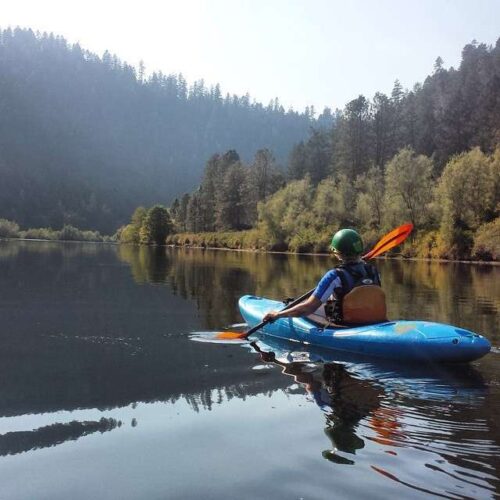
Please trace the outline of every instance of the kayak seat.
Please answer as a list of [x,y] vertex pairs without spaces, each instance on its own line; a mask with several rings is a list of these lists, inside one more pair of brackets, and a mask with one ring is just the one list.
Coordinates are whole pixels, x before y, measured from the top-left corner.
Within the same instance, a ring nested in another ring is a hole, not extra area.
[[385,293],[381,287],[374,285],[362,285],[354,288],[343,297],[342,306],[342,315],[343,323],[350,325],[361,325],[385,322],[387,321],[387,314]]
[[387,323],[387,316],[385,294],[381,287],[374,285],[363,285],[354,288],[347,294],[343,297],[342,306],[342,315],[343,319],[342,323],[334,322],[331,318],[327,317],[323,306],[306,318],[319,327],[330,327],[335,329],[350,328],[360,326]]

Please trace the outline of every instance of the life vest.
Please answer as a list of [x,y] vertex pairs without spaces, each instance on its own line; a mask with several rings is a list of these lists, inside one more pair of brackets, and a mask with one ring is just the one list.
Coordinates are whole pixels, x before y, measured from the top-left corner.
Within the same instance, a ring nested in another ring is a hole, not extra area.
[[376,323],[387,321],[387,314],[385,294],[381,287],[380,277],[376,269],[371,264],[359,263],[342,265],[336,268],[337,274],[342,284],[341,288],[336,289],[325,307],[325,312],[328,319],[337,324],[354,325]]

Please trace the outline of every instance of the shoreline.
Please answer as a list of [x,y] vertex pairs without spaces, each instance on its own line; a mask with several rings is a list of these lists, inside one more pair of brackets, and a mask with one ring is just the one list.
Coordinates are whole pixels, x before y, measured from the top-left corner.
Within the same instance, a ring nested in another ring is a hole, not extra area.
[[[166,247],[172,248],[195,249],[200,250],[245,252],[259,254],[279,254],[291,256],[309,256],[330,257],[330,254],[326,253],[302,252],[278,251],[256,249],[236,248],[237,249],[216,247],[191,245],[183,245],[167,244]],[[375,259],[410,261],[418,261],[440,263],[454,263],[479,265],[500,266],[500,261],[459,260],[438,259],[418,257],[405,257],[400,255],[398,256],[390,256],[376,257]]]
[[[273,254],[293,256],[301,256],[330,257],[330,254],[326,253],[302,252],[278,251],[257,249],[245,248],[228,248],[204,246],[192,245],[185,245],[167,244],[165,245],[158,245],[166,248],[189,249],[234,252],[242,252],[258,254]],[[500,266],[500,261],[459,260],[439,259],[416,257],[405,257],[401,255],[376,257],[376,259],[423,262],[451,264],[453,263],[477,265]],[[1,237],[0,241],[46,242],[59,243],[85,243],[115,245],[127,245],[140,247],[149,245],[144,245],[129,243],[122,243],[114,241],[97,241],[75,240],[57,240],[45,239],[23,238],[9,238]]]
[[0,237],[0,241],[16,241],[33,242],[31,241],[38,242],[43,242],[66,243],[82,243],[105,244],[112,244],[116,245],[120,242],[112,241],[102,241],[80,240],[64,240],[52,239],[30,238],[12,238]]

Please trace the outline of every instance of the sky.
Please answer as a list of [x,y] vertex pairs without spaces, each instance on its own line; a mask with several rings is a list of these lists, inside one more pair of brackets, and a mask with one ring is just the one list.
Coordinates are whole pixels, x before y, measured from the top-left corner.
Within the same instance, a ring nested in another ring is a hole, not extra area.
[[249,93],[252,98],[265,104],[277,96],[284,107],[300,111],[312,104],[319,113],[326,106],[336,110],[361,94],[371,98],[377,90],[389,94],[397,78],[405,88],[411,88],[432,72],[435,59],[440,55],[446,68],[459,65],[463,46],[475,39],[479,42],[494,45],[500,36],[500,0],[179,0],[0,0],[0,28],[20,26],[62,35],[69,41],[100,55],[106,50],[135,66],[143,59],[147,72],[182,73],[189,82],[203,78],[207,85],[220,83],[223,93],[243,95]]

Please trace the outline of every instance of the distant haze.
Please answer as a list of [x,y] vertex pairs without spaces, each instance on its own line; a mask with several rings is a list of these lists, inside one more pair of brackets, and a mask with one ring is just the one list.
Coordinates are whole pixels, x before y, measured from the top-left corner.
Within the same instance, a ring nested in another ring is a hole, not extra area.
[[404,87],[411,87],[431,73],[434,61],[440,55],[446,67],[459,65],[462,47],[473,39],[492,45],[500,35],[500,2],[496,0],[425,0],[402,2],[398,0],[354,0],[346,1],[318,0],[205,0],[165,1],[143,0],[139,2],[119,1],[16,0],[0,4],[0,28],[20,26],[42,31],[51,31],[100,54],[107,50],[134,65],[143,59],[147,72],[158,70],[168,73],[183,73],[189,82],[203,77],[207,85],[221,83],[222,91],[242,95],[248,92],[252,98],[265,103],[278,96],[283,106],[301,110],[312,103],[319,112],[325,107],[340,108],[360,94],[370,97],[377,91],[389,93],[395,79],[399,79]]

